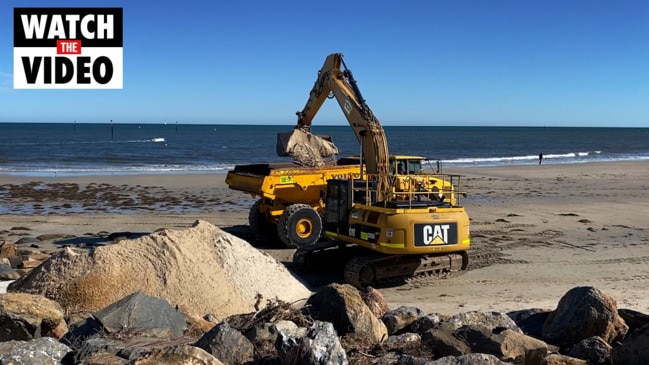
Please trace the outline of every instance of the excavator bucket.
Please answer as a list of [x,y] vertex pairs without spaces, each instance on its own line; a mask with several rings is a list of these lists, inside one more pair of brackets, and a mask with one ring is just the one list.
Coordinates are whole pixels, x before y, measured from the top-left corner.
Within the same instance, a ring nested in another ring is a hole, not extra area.
[[277,143],[276,147],[278,156],[291,156],[294,162],[307,167],[315,167],[324,166],[332,164],[334,156],[338,154],[338,149],[333,143],[330,136],[318,136],[299,128],[297,128],[290,132],[282,133],[277,133]]

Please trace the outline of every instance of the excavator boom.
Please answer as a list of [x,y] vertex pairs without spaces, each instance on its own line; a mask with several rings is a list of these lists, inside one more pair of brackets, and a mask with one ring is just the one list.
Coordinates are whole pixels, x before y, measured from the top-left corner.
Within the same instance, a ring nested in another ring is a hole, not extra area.
[[306,166],[314,167],[321,166],[338,151],[331,141],[312,134],[311,125],[313,119],[329,95],[333,94],[361,146],[362,152],[362,163],[365,167],[365,172],[378,177],[377,190],[380,199],[387,194],[388,189],[389,157],[388,146],[385,133],[380,123],[364,100],[350,70],[345,66],[342,53],[335,53],[328,56],[319,72],[306,104],[302,111],[297,112],[298,121],[296,126],[292,132],[278,134],[277,151],[280,156],[292,156],[296,162]]

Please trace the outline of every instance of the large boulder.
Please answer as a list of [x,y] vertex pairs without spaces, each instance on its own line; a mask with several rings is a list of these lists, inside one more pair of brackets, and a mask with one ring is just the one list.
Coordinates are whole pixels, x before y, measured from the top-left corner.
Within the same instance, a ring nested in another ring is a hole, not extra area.
[[330,322],[315,321],[304,336],[300,337],[297,332],[280,330],[275,345],[278,355],[279,360],[281,364],[316,364],[339,365],[347,365],[348,361],[346,353],[341,344],[334,326]]
[[187,327],[187,322],[185,316],[173,308],[168,302],[163,299],[151,296],[139,291],[138,291],[94,313],[94,317],[103,327],[109,333],[116,333],[122,331],[136,333],[142,336],[153,337],[181,337]]
[[254,346],[245,336],[230,326],[226,321],[217,325],[201,337],[194,345],[204,350],[218,359],[222,362],[228,364],[240,364],[252,359],[254,356]]
[[385,340],[388,336],[387,329],[384,323],[373,314],[364,302],[358,290],[354,287],[348,284],[338,284],[334,283],[323,288],[309,298],[305,307],[309,314],[313,319],[332,323],[339,335],[344,335],[350,333],[362,334],[375,343],[379,343]]
[[94,312],[135,292],[140,291],[166,300],[174,306],[185,308],[191,313],[205,314],[212,313],[220,321],[232,315],[254,312],[255,303],[261,299],[277,299],[292,303],[308,298],[311,292],[286,269],[284,265],[268,255],[259,251],[246,242],[205,221],[197,221],[192,228],[180,230],[163,230],[131,240],[123,240],[115,244],[95,248],[90,252],[68,249],[59,251],[32,272],[11,284],[7,291],[41,294],[60,303],[67,313]]
[[577,287],[568,291],[560,300],[556,310],[551,313],[544,324],[542,334],[542,339],[547,342],[563,348],[567,348],[588,337],[598,336],[610,344],[619,339],[623,338],[629,329],[623,319],[618,315],[616,301],[611,297],[593,287]]
[[64,317],[64,312],[59,304],[40,295],[36,295],[20,293],[5,293],[0,295],[0,341],[19,340],[29,340],[43,336],[51,337],[59,339],[66,333],[68,329]]

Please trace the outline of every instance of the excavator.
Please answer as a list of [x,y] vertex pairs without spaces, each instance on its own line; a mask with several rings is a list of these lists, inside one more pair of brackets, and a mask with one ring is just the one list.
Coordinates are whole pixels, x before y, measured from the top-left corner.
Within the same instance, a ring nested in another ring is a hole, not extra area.
[[[277,153],[309,166],[324,164],[337,149],[329,139],[311,133],[312,120],[327,98],[336,99],[361,146],[360,175],[328,180],[325,193],[324,230],[329,240],[299,247],[293,255],[293,264],[297,269],[309,272],[349,256],[341,254],[331,254],[332,250],[356,249],[344,266],[344,277],[346,282],[360,288],[370,285],[378,286],[424,275],[439,275],[465,270],[469,264],[467,251],[470,247],[469,218],[459,201],[459,175],[427,175],[420,172],[404,176],[391,167],[385,130],[366,103],[351,72],[345,64],[341,53],[333,53],[326,58],[304,108],[297,113],[298,121],[292,132],[277,134]],[[430,186],[440,186],[438,180],[449,178],[451,183],[441,185],[450,189],[444,194],[431,194]]]

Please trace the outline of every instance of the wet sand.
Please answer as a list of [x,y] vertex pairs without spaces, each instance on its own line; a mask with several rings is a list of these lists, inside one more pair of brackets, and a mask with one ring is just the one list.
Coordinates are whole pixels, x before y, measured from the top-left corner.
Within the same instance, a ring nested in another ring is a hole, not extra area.
[[[487,168],[447,169],[443,172],[464,174],[462,189],[469,194],[462,202],[471,218],[472,245],[469,272],[446,279],[419,279],[405,285],[380,289],[393,308],[403,305],[415,306],[425,311],[451,314],[473,310],[491,310],[504,311],[528,308],[554,308],[562,295],[574,286],[593,286],[617,298],[619,307],[649,312],[649,166],[649,162],[617,162],[564,165],[551,164]],[[118,232],[147,233],[162,228],[184,228],[201,219],[248,238],[246,230],[248,211],[254,200],[251,196],[227,188],[224,174],[196,174],[192,175],[142,175],[32,178],[0,175],[0,241],[15,242],[24,237],[42,237],[31,249],[50,251],[69,245],[111,244],[109,234]],[[290,263],[292,251],[287,249],[267,249],[280,261]]]

